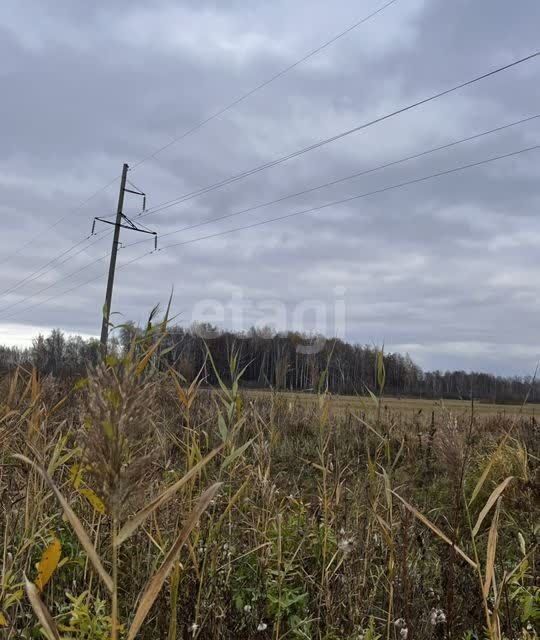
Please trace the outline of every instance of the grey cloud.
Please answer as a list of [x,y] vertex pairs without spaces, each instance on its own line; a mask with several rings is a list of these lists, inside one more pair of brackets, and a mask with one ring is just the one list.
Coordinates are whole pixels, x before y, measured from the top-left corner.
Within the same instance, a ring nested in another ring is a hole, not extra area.
[[[290,2],[121,2],[108,5],[52,0],[46,3],[9,1],[0,23],[2,98],[0,105],[0,179],[5,242],[0,260],[41,230],[40,240],[1,265],[3,291],[89,233],[92,217],[115,211],[116,183],[73,213],[79,202],[118,174],[124,161],[135,163],[378,5],[359,8],[356,3]],[[388,347],[405,348],[425,366],[474,368],[528,373],[537,347],[538,284],[534,238],[539,235],[537,179],[540,155],[535,152],[264,226],[187,245],[148,256],[118,272],[114,306],[126,318],[141,320],[156,301],[165,301],[174,284],[176,308],[188,319],[197,301],[210,296],[227,304],[236,287],[256,305],[277,297],[291,310],[300,300],[317,299],[333,305],[336,286],[346,286],[347,339],[368,343],[384,340]],[[519,3],[401,0],[380,15],[197,132],[138,167],[130,177],[149,194],[150,206],[187,193],[336,133],[529,52],[536,48],[540,6],[532,0]],[[538,92],[540,65],[535,61],[242,181],[147,218],[146,224],[162,233],[275,198],[540,111]],[[110,238],[104,238],[76,257],[0,300],[0,330],[17,338],[54,325],[88,334],[97,333],[103,296],[105,260],[38,296],[35,292],[107,252]],[[538,143],[538,120],[508,131],[247,214],[165,238],[162,243],[190,239],[335,200]],[[150,249],[142,245],[120,251],[120,264]],[[12,318],[1,308],[35,294]],[[29,311],[26,307],[75,286],[76,290]],[[67,222],[47,232],[47,226],[63,215]],[[135,214],[139,204],[134,198],[125,206]],[[255,310],[245,321],[264,321]],[[101,275],[95,283],[76,285]],[[140,239],[125,233],[126,242]]]

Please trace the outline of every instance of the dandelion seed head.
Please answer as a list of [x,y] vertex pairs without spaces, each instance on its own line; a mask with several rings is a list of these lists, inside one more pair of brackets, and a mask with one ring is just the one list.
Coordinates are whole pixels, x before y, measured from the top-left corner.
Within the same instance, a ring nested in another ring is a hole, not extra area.
[[352,538],[344,538],[338,542],[338,549],[345,554],[349,554],[353,549],[354,545],[354,539]]
[[433,627],[437,625],[446,623],[446,614],[442,609],[438,608],[432,610],[430,614],[430,622]]

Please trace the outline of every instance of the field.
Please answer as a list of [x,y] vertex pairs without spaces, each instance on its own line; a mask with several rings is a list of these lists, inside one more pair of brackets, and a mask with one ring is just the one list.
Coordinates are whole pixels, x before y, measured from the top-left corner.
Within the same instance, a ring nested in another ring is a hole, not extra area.
[[535,420],[504,407],[452,402],[436,407],[431,402],[377,397],[360,399],[242,391],[235,361],[231,361],[231,378],[210,391],[155,366],[152,347],[94,370],[74,387],[61,379],[39,379],[34,371],[18,371],[0,381],[0,527],[2,563],[0,598],[0,635],[5,639],[42,638],[81,640],[229,638],[357,640],[447,638],[534,639],[540,617],[540,587],[538,583],[539,485],[540,438]]
[[[444,416],[453,415],[462,418],[471,416],[471,410],[477,416],[513,416],[517,415],[528,416],[540,416],[540,404],[535,403],[517,404],[500,404],[477,400],[471,405],[471,400],[436,400],[416,398],[400,398],[385,396],[381,402],[383,411],[408,419],[420,412],[429,416],[433,411],[436,416]],[[331,404],[334,411],[345,412],[373,411],[373,407],[371,402],[365,397],[337,395],[331,397]],[[310,393],[281,392],[280,395],[293,402],[301,402],[308,403],[316,401],[317,396]],[[251,391],[247,394],[251,396],[270,393],[266,391]]]

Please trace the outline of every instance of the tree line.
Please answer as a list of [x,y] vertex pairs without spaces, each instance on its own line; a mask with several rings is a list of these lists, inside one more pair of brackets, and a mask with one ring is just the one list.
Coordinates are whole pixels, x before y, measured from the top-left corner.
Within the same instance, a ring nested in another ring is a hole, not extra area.
[[[297,332],[277,333],[268,328],[254,328],[240,334],[220,330],[209,325],[195,325],[189,328],[171,326],[161,341],[155,362],[161,367],[173,367],[189,382],[200,372],[208,384],[217,384],[216,372],[225,380],[230,379],[230,362],[232,353],[236,354],[242,373],[242,384],[248,387],[309,392],[318,390],[322,384],[332,393],[349,395],[364,394],[369,390],[377,392],[379,383],[377,372],[380,358],[384,364],[384,394],[402,397],[422,397],[432,399],[475,399],[503,403],[522,403],[527,397],[530,402],[540,402],[540,384],[530,376],[504,377],[482,372],[450,371],[423,371],[408,354],[384,353],[374,346],[348,343],[341,340],[307,336]],[[98,364],[100,357],[99,342],[94,339],[85,340],[79,336],[66,336],[56,328],[48,336],[38,335],[28,348],[0,346],[0,372],[5,372],[17,366],[35,367],[43,375],[73,378],[83,376],[88,366]],[[120,356],[145,332],[130,322],[114,333],[109,345],[109,354]]]

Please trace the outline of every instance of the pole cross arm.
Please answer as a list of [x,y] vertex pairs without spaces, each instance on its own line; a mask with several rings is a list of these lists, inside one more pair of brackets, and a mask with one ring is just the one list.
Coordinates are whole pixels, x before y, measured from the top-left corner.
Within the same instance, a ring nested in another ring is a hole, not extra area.
[[156,247],[157,245],[157,232],[147,229],[141,228],[131,221],[128,217],[121,213],[120,218],[128,224],[124,224],[120,222],[115,222],[99,217],[95,217],[93,222],[92,231],[93,236],[95,232],[95,225],[97,221],[117,227],[117,226],[123,228],[130,230],[152,235],[156,236]]

